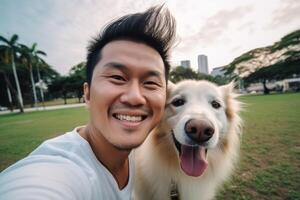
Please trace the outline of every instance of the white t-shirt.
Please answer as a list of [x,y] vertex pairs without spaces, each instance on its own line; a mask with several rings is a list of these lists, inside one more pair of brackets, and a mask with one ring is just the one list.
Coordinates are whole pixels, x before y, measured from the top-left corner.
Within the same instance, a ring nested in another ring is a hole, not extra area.
[[27,157],[21,160],[3,171],[0,175],[0,200],[16,200],[20,199],[41,200],[47,199],[52,200],[127,200],[131,199],[131,195],[133,180],[133,169],[134,163],[129,155],[129,180],[125,188],[119,190],[117,183],[110,172],[97,160],[88,142],[78,134],[75,128],[73,131],[52,139],[46,141],[42,144]]

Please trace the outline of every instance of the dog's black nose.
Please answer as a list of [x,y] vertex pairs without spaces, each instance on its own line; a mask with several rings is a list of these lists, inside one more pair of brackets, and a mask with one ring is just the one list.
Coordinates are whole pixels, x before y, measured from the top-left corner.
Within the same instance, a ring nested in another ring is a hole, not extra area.
[[204,120],[192,119],[188,121],[187,121],[184,128],[186,133],[188,136],[189,137],[196,142],[201,143],[203,143],[207,141],[212,137],[214,133],[214,129],[212,123],[207,120]]

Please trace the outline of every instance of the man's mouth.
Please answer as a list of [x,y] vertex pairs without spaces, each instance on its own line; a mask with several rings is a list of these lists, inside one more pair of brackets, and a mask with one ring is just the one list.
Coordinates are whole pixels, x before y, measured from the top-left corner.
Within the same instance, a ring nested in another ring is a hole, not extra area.
[[172,136],[176,147],[179,153],[180,163],[181,168],[187,175],[197,177],[202,175],[207,167],[208,163],[207,158],[207,150],[205,147],[200,145],[192,146],[187,145],[179,143],[176,139],[172,130]]
[[122,121],[133,122],[139,122],[143,121],[146,117],[145,115],[131,115],[121,114],[115,113],[117,114],[113,114],[113,117],[117,119]]

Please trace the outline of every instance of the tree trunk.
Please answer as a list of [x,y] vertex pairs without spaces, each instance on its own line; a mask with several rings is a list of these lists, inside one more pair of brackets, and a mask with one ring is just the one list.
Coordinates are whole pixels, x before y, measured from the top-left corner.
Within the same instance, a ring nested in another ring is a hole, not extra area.
[[266,79],[264,79],[263,82],[264,93],[265,95],[270,93],[270,90],[267,88],[266,83]]
[[31,62],[29,65],[30,75],[30,76],[32,87],[34,99],[34,107],[37,107],[37,96],[35,86],[33,75],[32,66]]
[[13,71],[14,77],[16,84],[18,95],[18,101],[20,112],[23,113],[24,111],[24,107],[23,102],[22,95],[20,87],[18,78],[16,69],[14,59],[14,53],[12,50],[11,55],[11,59]]
[[[40,93],[42,101],[43,108],[44,106],[45,108],[44,101],[44,93],[42,88],[40,84],[39,90],[40,88]],[[37,63],[37,68],[38,80],[41,85],[41,80],[39,68],[39,66]]]
[[11,88],[12,90],[15,95],[15,92],[12,87],[10,82],[5,72],[1,70],[0,69],[0,73],[2,73],[4,77],[4,80],[6,84],[8,98],[10,105],[10,111],[13,112],[13,103],[11,93]]
[[10,90],[7,84],[6,83],[7,91],[8,99],[9,101],[10,111],[13,112],[13,109],[12,98]]
[[67,102],[67,95],[65,91],[63,93],[64,103],[66,106]]

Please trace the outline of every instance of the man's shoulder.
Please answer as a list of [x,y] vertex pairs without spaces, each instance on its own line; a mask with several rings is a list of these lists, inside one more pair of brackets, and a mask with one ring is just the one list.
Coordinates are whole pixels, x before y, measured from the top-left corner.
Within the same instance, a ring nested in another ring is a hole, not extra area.
[[66,159],[57,157],[36,155],[28,157],[18,162],[2,172],[0,175],[0,193],[9,197],[13,197],[17,195],[21,195],[23,191],[25,191],[30,194],[35,195],[35,193],[41,192],[47,195],[53,196],[62,195],[59,199],[76,199],[84,194],[89,196],[91,192],[90,188],[91,184],[90,181],[80,167]]
[[85,150],[84,141],[81,141],[80,137],[76,135],[76,132],[72,131],[73,132],[68,132],[63,135],[57,137],[44,142],[28,156],[7,168],[0,175],[1,183],[4,178],[13,180],[26,178],[28,180],[37,179],[41,179],[62,182],[77,182],[80,180],[88,182],[90,174],[91,169],[90,165],[86,162],[83,155]]
[[74,154],[80,155],[80,152],[88,150],[88,146],[86,141],[77,133],[75,129],[73,131],[69,132],[51,139],[49,139],[45,141],[32,152],[29,156],[36,155],[50,155],[55,156],[70,157]]

